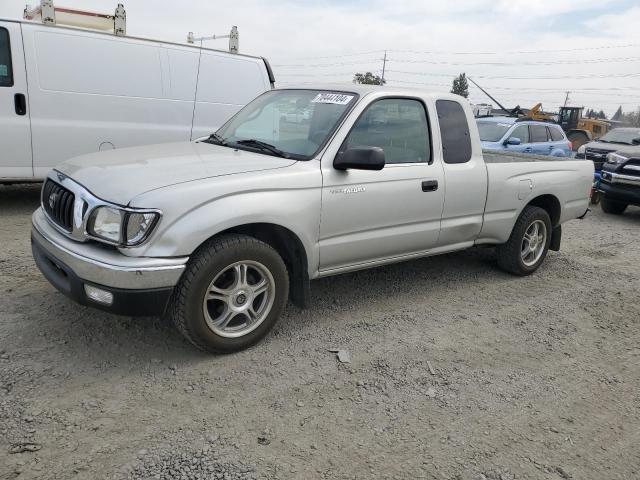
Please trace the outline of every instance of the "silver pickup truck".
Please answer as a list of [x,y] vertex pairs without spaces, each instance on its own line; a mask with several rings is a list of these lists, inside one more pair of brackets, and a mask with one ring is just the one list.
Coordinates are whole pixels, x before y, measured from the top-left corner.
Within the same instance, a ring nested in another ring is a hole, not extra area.
[[[289,301],[302,308],[309,302],[310,280],[356,270],[464,249],[477,245],[496,245],[498,266],[515,275],[529,275],[541,265],[549,249],[559,250],[562,223],[586,214],[594,167],[593,162],[483,153],[470,104],[458,96],[384,87],[344,86],[333,88],[276,89],[260,95],[211,136],[189,143],[165,144],[103,152],[71,159],[50,172],[42,190],[42,206],[33,214],[32,247],[35,261],[46,278],[58,289],[79,303],[126,315],[167,315],[190,342],[210,352],[232,352],[246,347],[266,336]],[[310,115],[287,116],[292,111],[308,111]]]

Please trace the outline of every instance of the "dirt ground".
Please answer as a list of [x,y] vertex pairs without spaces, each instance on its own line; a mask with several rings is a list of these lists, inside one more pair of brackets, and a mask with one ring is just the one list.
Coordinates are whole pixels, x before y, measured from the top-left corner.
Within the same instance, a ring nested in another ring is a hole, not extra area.
[[[632,208],[622,217],[606,215],[598,209],[584,220],[567,223],[561,252],[551,252],[541,270],[528,278],[511,277],[495,268],[492,249],[478,249],[317,281],[312,284],[312,307],[304,312],[292,306],[267,340],[244,353],[212,357],[194,350],[167,322],[153,318],[135,319],[113,316],[76,305],[58,293],[42,277],[32,261],[29,244],[30,214],[38,204],[39,185],[0,188],[0,478],[39,479],[151,478],[364,479],[640,479],[640,209]],[[341,363],[329,349],[347,349],[352,363]]]

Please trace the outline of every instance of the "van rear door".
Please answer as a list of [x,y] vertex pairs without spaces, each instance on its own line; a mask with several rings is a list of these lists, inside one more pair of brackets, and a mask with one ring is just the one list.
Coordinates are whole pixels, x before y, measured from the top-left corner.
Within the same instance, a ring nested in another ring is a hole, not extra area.
[[25,67],[20,23],[0,21],[0,146],[0,179],[22,178],[29,179],[33,177],[32,160],[30,118],[28,106],[26,72]]

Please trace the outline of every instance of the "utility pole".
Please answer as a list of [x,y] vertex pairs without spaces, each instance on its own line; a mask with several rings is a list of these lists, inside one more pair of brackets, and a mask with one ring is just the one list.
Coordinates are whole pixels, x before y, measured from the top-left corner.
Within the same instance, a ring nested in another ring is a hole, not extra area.
[[385,73],[387,58],[387,51],[385,50],[383,61],[383,66],[382,70],[381,83],[382,84],[384,85],[384,81]]
[[570,91],[566,91],[566,95],[564,103],[564,107],[566,107],[568,102],[569,98]]

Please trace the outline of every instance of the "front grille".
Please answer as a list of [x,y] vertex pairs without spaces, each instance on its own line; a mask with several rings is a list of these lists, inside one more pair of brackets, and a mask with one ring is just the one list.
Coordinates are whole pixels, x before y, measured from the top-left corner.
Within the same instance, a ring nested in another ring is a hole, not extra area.
[[635,158],[626,162],[620,171],[625,175],[634,176],[640,176],[640,159],[635,159]]
[[51,220],[70,233],[73,229],[73,216],[75,199],[75,195],[70,191],[48,178],[44,185],[42,195],[42,204],[45,211]]
[[585,158],[594,162],[595,168],[596,170],[600,170],[607,159],[608,154],[615,150],[605,150],[601,149],[587,148],[585,151]]

